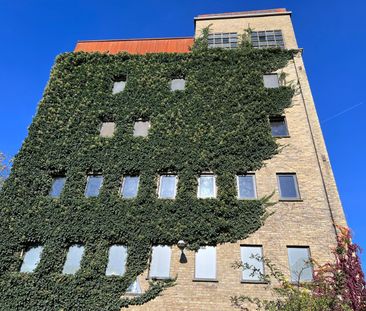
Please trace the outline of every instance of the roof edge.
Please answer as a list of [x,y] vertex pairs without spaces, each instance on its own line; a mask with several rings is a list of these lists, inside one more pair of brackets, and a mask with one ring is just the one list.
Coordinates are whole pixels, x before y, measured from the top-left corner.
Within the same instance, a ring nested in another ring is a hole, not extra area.
[[242,12],[222,13],[213,14],[201,15],[194,17],[194,21],[201,20],[222,19],[242,18],[251,17],[269,16],[284,15],[292,15],[292,11],[274,11],[270,12],[264,10],[263,12],[259,11],[250,11]]
[[107,42],[126,41],[140,41],[159,40],[169,40],[190,39],[194,39],[194,36],[189,36],[185,37],[169,37],[151,38],[138,38],[120,39],[105,39],[87,40],[78,40],[77,43],[90,42]]

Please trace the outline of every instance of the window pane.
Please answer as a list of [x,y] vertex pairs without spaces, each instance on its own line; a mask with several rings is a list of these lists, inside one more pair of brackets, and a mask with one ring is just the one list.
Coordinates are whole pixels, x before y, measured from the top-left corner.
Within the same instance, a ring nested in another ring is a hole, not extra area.
[[238,184],[239,192],[238,194],[240,199],[252,199],[256,198],[255,182],[255,178],[254,175],[245,175],[241,176],[237,176],[238,180]]
[[267,75],[263,75],[264,86],[267,88],[278,88],[279,86],[279,82],[278,75],[276,74],[265,74]]
[[171,82],[171,91],[182,90],[186,89],[185,88],[185,79],[173,79]]
[[[252,43],[254,47],[264,48],[271,47],[280,47],[284,48],[284,44],[281,30],[277,30],[275,31],[268,31],[252,32],[251,36],[252,40]],[[258,43],[259,40],[259,45]]]
[[275,118],[270,118],[270,124],[271,128],[272,136],[277,137],[282,137],[287,136],[289,135],[286,122],[284,117],[273,117]]
[[176,195],[176,185],[177,177],[174,175],[164,175],[160,177],[160,186],[159,197],[162,198],[170,199],[174,199]]
[[114,81],[113,87],[112,94],[116,94],[121,92],[125,89],[126,83],[126,81],[116,81],[115,83]]
[[309,248],[301,248],[289,247],[288,250],[289,261],[291,274],[291,282],[307,281],[311,281],[313,279],[313,275],[312,266],[310,262]]
[[141,294],[142,292],[140,284],[138,280],[136,280],[128,287],[127,292],[127,293],[134,294]]
[[53,180],[51,189],[49,195],[54,198],[56,198],[60,197],[62,191],[64,187],[66,181],[66,177],[54,177]]
[[195,261],[195,278],[198,279],[216,279],[216,247],[208,246],[206,247],[202,247],[196,252]]
[[103,137],[113,137],[115,130],[115,122],[103,122],[100,131],[100,136]]
[[94,175],[96,176],[88,176],[87,184],[85,194],[86,197],[96,197],[99,195],[100,189],[102,185],[103,181],[103,176],[99,175]]
[[148,132],[150,127],[150,122],[148,121],[136,121],[134,125],[134,131],[133,135],[136,137],[146,137],[148,136]]
[[213,176],[200,176],[199,181],[199,198],[211,198],[215,197],[215,177]]
[[170,268],[171,252],[171,248],[168,246],[154,246],[152,250],[152,258],[150,266],[150,272],[149,274],[150,278],[169,278],[170,276]]
[[237,33],[215,33],[213,34],[209,34],[208,39],[208,44],[209,48],[228,48],[237,47],[236,43],[238,39],[238,37]]
[[299,197],[297,186],[296,176],[293,174],[286,174],[280,175],[279,173],[278,177],[280,192],[280,194],[281,198],[286,199],[298,199]]
[[263,261],[260,259],[263,257],[262,246],[241,246],[241,259],[244,266],[242,273],[242,279],[246,281],[261,281],[264,273],[264,268]]
[[127,257],[127,247],[118,245],[114,245],[110,247],[109,252],[109,259],[106,271],[106,275],[108,276],[112,275],[123,276],[125,272],[125,268]]
[[122,190],[121,193],[123,198],[133,198],[137,196],[139,183],[139,177],[137,176],[125,176],[123,182]]
[[63,268],[63,274],[75,274],[80,268],[80,264],[83,256],[84,250],[84,246],[80,245],[74,245],[69,248],[67,256],[66,261]]
[[21,267],[20,272],[33,272],[37,267],[40,261],[43,248],[42,246],[36,246],[38,247],[33,247],[28,250],[25,254],[23,260],[22,266]]

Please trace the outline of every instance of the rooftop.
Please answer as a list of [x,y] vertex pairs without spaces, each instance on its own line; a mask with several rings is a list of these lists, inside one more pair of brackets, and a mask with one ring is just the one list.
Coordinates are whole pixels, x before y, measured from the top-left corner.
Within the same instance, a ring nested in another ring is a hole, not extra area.
[[276,15],[291,14],[291,11],[287,11],[287,9],[285,8],[275,8],[277,9],[259,10],[247,11],[235,12],[219,13],[198,15],[194,20],[207,19],[227,18],[240,17],[259,16],[272,15]]

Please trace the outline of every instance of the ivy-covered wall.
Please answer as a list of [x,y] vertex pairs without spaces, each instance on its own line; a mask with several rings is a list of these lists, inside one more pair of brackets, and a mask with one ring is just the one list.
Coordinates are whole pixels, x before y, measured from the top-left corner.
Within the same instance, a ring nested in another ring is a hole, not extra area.
[[[172,245],[182,238],[194,249],[199,245],[211,245],[243,239],[262,225],[265,214],[265,200],[238,201],[236,197],[235,174],[258,169],[277,152],[278,147],[271,135],[268,116],[282,113],[291,103],[293,91],[290,87],[267,89],[263,87],[262,75],[285,67],[293,52],[279,49],[257,50],[245,47],[233,50],[211,49],[197,49],[188,54],[112,55],[93,53],[66,53],[58,57],[36,116],[29,130],[29,135],[15,161],[12,172],[0,195],[0,310],[114,310],[130,304],[141,304],[156,297],[170,282],[152,282],[149,290],[137,299],[125,300],[120,298],[133,280],[147,268],[151,245],[157,244]],[[128,245],[127,271],[123,277],[105,277],[108,249],[111,244]],[[178,192],[175,200],[159,200],[156,193],[158,173],[174,170],[179,177]],[[33,243],[45,246],[42,259],[34,274],[19,273],[21,250]],[[197,177],[201,172],[210,170],[217,175],[218,199],[197,199]],[[75,275],[61,275],[68,246],[76,243],[85,244],[85,251],[81,268]],[[118,195],[122,176],[131,173],[140,174],[140,187],[137,199],[125,200]],[[99,198],[84,198],[86,175],[91,172],[101,172],[105,178]],[[62,172],[67,176],[65,188],[59,200],[48,197],[53,175]],[[138,117],[148,118],[152,125],[147,138],[133,137],[133,122]],[[113,118],[118,126],[114,138],[101,138],[99,134],[100,122],[105,118]],[[171,78],[183,74],[187,80],[186,91],[171,92],[169,86]],[[113,79],[121,75],[128,75],[127,86],[122,93],[112,95]]]

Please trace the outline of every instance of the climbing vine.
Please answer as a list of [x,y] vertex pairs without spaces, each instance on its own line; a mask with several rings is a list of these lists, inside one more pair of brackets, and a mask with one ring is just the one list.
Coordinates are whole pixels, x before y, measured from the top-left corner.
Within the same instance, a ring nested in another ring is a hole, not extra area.
[[[156,297],[165,287],[173,285],[174,281],[152,281],[149,290],[139,297],[128,299],[121,298],[132,281],[147,268],[151,245],[175,245],[180,238],[186,241],[193,250],[200,245],[211,245],[243,239],[261,227],[265,215],[266,199],[240,201],[236,199],[235,174],[260,169],[264,162],[277,153],[278,147],[271,134],[268,116],[280,114],[290,105],[293,91],[289,86],[272,89],[263,88],[262,75],[283,68],[292,56],[292,51],[277,49],[258,50],[247,47],[233,50],[213,49],[193,49],[191,53],[134,55],[123,53],[112,55],[96,53],[65,53],[58,57],[27,138],[15,160],[12,171],[0,194],[0,215],[2,222],[0,229],[0,310],[117,310],[132,304],[142,304]],[[123,277],[104,276],[110,244],[122,244],[128,247],[127,271]],[[173,170],[179,177],[177,196],[175,200],[158,200],[156,192],[158,173]],[[197,177],[201,172],[210,170],[217,175],[218,199],[197,199]],[[31,244],[44,245],[42,259],[34,273],[19,273],[22,249]],[[80,269],[74,276],[61,274],[68,246],[79,242],[86,246]],[[136,199],[124,200],[119,196],[121,177],[126,174],[140,174],[139,192]],[[104,181],[99,197],[84,198],[86,175],[91,172],[103,173]],[[67,180],[60,199],[53,199],[48,196],[53,175],[65,173]],[[133,137],[133,123],[136,118],[150,119],[151,127],[147,138]],[[106,118],[116,121],[116,131],[113,138],[99,137],[100,121]],[[185,91],[170,92],[169,81],[178,75],[184,76],[187,82]],[[112,95],[113,80],[122,75],[127,76],[128,81],[124,92]]]

